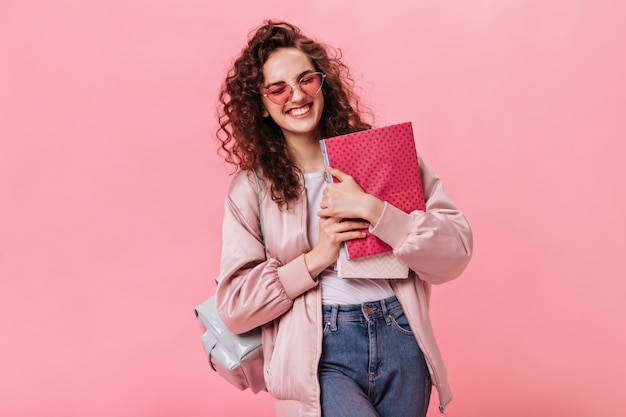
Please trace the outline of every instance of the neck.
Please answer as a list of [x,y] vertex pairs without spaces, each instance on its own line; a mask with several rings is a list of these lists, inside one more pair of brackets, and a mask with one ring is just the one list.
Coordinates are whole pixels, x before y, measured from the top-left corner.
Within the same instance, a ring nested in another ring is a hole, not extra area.
[[323,156],[319,142],[319,138],[313,136],[306,138],[299,138],[296,140],[287,140],[289,151],[296,165],[300,168],[303,173],[318,172],[324,170],[324,163]]

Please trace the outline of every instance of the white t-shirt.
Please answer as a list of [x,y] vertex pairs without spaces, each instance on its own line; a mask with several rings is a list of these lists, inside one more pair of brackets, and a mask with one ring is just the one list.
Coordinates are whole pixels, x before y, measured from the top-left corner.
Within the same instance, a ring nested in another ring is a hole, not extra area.
[[[345,279],[339,277],[332,264],[319,277],[322,290],[322,300],[324,305],[339,305],[360,304],[370,301],[377,301],[395,295],[389,283],[386,279],[357,279],[353,278]],[[304,173],[304,180],[308,205],[308,238],[312,248],[317,244],[319,237],[319,218],[317,214],[320,209],[323,191],[326,185],[326,176],[325,171],[311,173]]]

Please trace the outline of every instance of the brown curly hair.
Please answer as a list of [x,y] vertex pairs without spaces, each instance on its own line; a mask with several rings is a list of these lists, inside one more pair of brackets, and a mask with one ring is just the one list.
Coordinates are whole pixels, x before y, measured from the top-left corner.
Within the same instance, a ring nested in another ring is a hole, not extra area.
[[305,53],[311,60],[316,70],[323,72],[326,76],[322,91],[324,95],[324,108],[320,122],[324,138],[372,128],[361,117],[363,107],[353,89],[354,83],[347,66],[341,62],[341,52],[303,35],[299,28],[285,22],[267,20],[250,35],[248,42],[228,73],[219,96],[220,107],[218,111],[219,128],[216,135],[221,143],[219,153],[223,154],[226,161],[236,166],[238,170],[262,169],[263,177],[271,182],[271,197],[282,208],[287,207],[298,198],[303,189],[300,178],[300,171],[290,156],[285,139],[279,126],[269,117],[263,117],[263,106],[259,89],[263,82],[262,67],[272,53],[280,48],[295,48]]

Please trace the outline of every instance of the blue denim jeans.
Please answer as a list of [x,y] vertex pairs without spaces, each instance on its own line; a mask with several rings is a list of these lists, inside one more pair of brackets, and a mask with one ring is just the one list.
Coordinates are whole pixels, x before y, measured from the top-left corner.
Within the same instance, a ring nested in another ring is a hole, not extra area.
[[431,380],[423,354],[418,346],[399,302],[395,296],[384,300],[356,305],[323,306],[324,327],[323,348],[319,366],[322,417],[425,417],[431,395]]

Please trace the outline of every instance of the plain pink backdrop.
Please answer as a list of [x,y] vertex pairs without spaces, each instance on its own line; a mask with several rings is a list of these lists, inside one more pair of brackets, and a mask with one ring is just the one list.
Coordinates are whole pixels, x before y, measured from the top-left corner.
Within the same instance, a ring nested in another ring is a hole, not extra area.
[[226,165],[216,156],[215,109],[219,84],[250,30],[269,17],[288,19],[319,39],[341,48],[366,100],[377,113],[377,125],[413,121],[419,150],[429,165],[444,179],[448,192],[469,217],[475,232],[475,257],[462,278],[435,289],[432,306],[433,319],[456,395],[447,415],[493,417],[625,415],[625,304],[626,122],[626,3],[620,0],[330,1],[301,2],[232,0],[218,4],[191,0],[2,0],[0,10],[0,415],[15,417],[67,417],[272,416],[270,396],[237,391],[210,371],[201,347],[192,307],[213,292],[220,250],[222,203],[230,179]]

